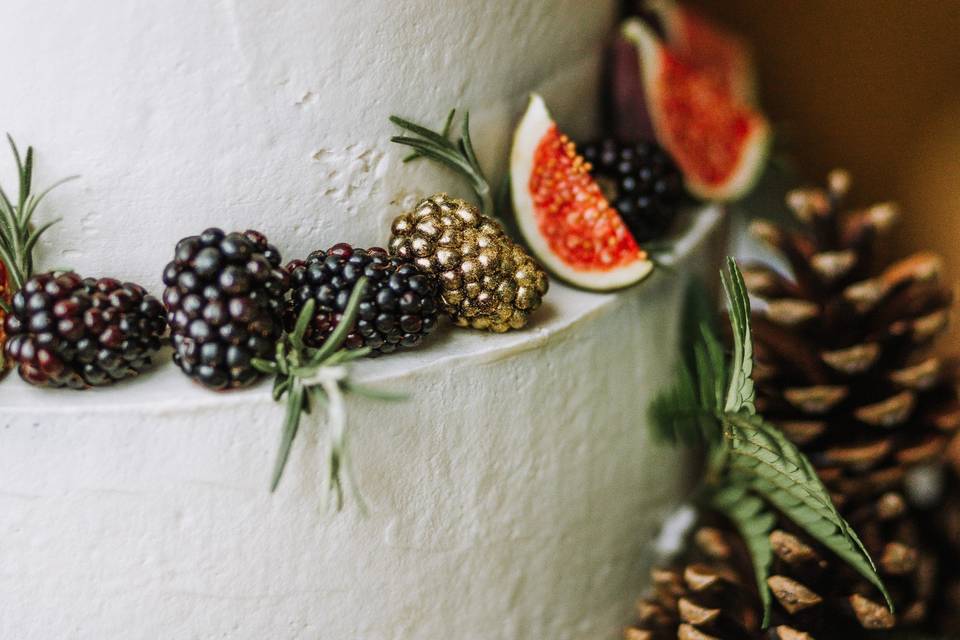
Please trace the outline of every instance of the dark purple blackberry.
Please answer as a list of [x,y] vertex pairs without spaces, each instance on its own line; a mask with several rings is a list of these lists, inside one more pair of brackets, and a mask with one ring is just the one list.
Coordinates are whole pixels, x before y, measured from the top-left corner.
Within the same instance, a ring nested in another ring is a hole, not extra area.
[[316,309],[313,322],[305,337],[308,344],[319,347],[339,322],[355,283],[363,275],[369,279],[359,307],[356,325],[343,344],[348,350],[368,346],[375,353],[390,353],[398,348],[415,346],[436,327],[438,310],[437,299],[438,290],[436,282],[405,260],[391,256],[382,248],[356,249],[342,242],[325,251],[315,251],[305,260],[295,260],[288,265],[293,293],[291,321],[309,300],[316,300]]
[[579,147],[583,158],[592,165],[590,171],[639,244],[664,236],[669,229],[679,208],[686,198],[682,174],[667,153],[655,143],[648,142],[634,143],[622,143],[613,139],[605,139],[598,142],[587,143]]
[[18,367],[21,377],[29,383],[41,386],[81,389],[93,386],[103,386],[137,374],[150,366],[152,353],[160,348],[166,327],[162,305],[141,286],[108,278],[83,278],[75,273],[41,273],[28,280],[12,300],[13,313],[6,318],[5,327],[8,337],[5,347],[6,354]]
[[219,390],[246,386],[261,376],[251,364],[253,358],[272,359],[283,328],[282,323],[286,293],[289,287],[288,276],[280,266],[281,255],[260,232],[252,231],[227,233],[212,227],[199,235],[184,238],[177,244],[174,260],[165,267],[163,278],[166,288],[163,298],[171,331],[171,341],[175,351],[173,360],[186,374],[205,386]]

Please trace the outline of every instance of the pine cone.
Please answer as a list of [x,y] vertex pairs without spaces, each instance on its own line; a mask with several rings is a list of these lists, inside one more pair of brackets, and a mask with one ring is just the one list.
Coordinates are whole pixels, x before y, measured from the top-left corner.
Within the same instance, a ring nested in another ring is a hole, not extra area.
[[905,500],[908,471],[922,464],[941,460],[950,434],[960,426],[955,373],[932,350],[933,342],[947,323],[952,294],[940,281],[940,257],[923,251],[888,265],[879,265],[877,241],[894,223],[898,210],[890,203],[841,214],[839,207],[849,187],[849,176],[840,170],[830,173],[827,189],[801,189],[788,194],[788,204],[803,225],[799,231],[785,230],[762,221],[752,225],[754,234],[782,254],[790,265],[794,277],[786,278],[768,265],[752,265],[743,271],[749,290],[766,305],[757,305],[753,316],[758,410],[781,429],[808,455],[844,516],[853,521],[897,603],[897,627],[915,626],[925,621],[933,594],[924,571],[935,544],[922,525],[920,513]]
[[422,271],[437,275],[441,286],[441,306],[458,326],[500,332],[524,327],[533,311],[539,307],[548,288],[548,278],[538,264],[518,245],[511,240],[496,221],[482,214],[472,205],[462,200],[449,198],[446,194],[437,194],[419,202],[413,211],[401,215],[394,220],[389,248],[391,253],[413,261]]
[[[893,626],[894,616],[856,576],[854,571],[794,530],[776,529],[769,535],[775,558],[772,572],[767,582],[775,601],[770,627],[761,630],[762,608],[757,593],[750,558],[739,537],[725,523],[714,521],[700,526],[694,534],[684,562],[668,569],[656,569],[651,572],[651,593],[637,603],[638,623],[625,631],[625,640],[692,640],[770,638],[789,640],[862,637],[864,629],[887,629]],[[932,588],[934,568],[930,559],[925,559],[917,573],[926,579],[925,588]]]
[[[770,538],[776,559],[768,584],[775,599],[768,631],[758,629],[761,610],[750,561],[734,531],[722,521],[698,532],[683,564],[672,572],[683,589],[673,588],[672,599],[664,597],[663,575],[654,578],[654,598],[641,601],[641,622],[627,638],[801,638],[864,637],[866,629],[934,628],[934,617],[951,608],[938,603],[951,583],[960,604],[960,582],[939,574],[960,566],[960,544],[946,565],[944,540],[952,535],[934,527],[928,505],[911,505],[908,480],[922,464],[942,461],[948,440],[960,424],[960,408],[956,393],[957,367],[940,359],[931,349],[935,338],[945,326],[952,295],[939,281],[941,262],[935,255],[919,253],[889,265],[879,264],[877,241],[896,219],[897,209],[890,203],[842,214],[837,210],[850,185],[846,172],[832,171],[826,188],[791,191],[787,201],[802,225],[790,230],[765,222],[754,222],[752,232],[787,259],[792,278],[766,263],[743,267],[744,279],[754,299],[752,316],[758,413],[777,425],[808,456],[842,514],[860,535],[896,605],[896,615],[890,613],[879,594],[853,570],[782,518]],[[954,540],[960,539],[960,502],[954,511],[942,508],[940,516],[954,525]],[[694,579],[711,584],[709,590],[695,589]],[[705,580],[701,576],[715,574],[723,579]]]

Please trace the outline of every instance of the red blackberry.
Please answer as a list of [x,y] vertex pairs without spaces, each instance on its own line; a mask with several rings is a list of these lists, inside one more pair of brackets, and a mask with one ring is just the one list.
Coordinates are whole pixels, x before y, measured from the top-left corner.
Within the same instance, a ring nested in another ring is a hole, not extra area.
[[288,276],[280,266],[280,252],[257,231],[227,233],[211,227],[198,236],[185,237],[177,244],[174,260],[165,267],[163,278],[166,288],[163,299],[171,329],[171,341],[175,351],[174,362],[188,375],[201,384],[217,390],[246,386],[260,377],[250,361],[254,357],[272,359],[277,341],[281,336],[284,304],[289,285]]
[[305,337],[309,345],[320,346],[340,321],[354,286],[362,275],[369,280],[359,305],[356,324],[344,343],[344,348],[353,349],[367,346],[375,353],[390,353],[398,348],[416,345],[436,328],[438,309],[437,299],[438,287],[434,280],[403,259],[391,256],[383,248],[357,249],[343,243],[324,251],[315,251],[305,260],[295,260],[288,265],[293,291],[293,319],[311,298],[316,302],[314,320]]
[[12,313],[6,317],[5,328],[8,338],[5,347],[6,354],[19,368],[23,380],[36,385],[80,389],[92,386],[103,386],[137,374],[150,366],[152,353],[159,349],[166,324],[160,302],[138,285],[109,278],[82,278],[75,273],[42,273],[29,279],[12,298]]
[[661,237],[669,230],[678,209],[686,197],[682,173],[664,150],[653,142],[622,143],[611,138],[579,146],[582,156],[591,166],[591,172],[639,244]]

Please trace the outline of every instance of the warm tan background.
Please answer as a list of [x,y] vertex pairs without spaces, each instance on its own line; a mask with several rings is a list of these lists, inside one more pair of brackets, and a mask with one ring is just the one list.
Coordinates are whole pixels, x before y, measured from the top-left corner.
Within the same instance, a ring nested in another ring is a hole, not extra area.
[[692,4],[743,34],[752,43],[759,72],[763,104],[774,123],[788,126],[791,147],[806,177],[818,180],[833,165],[847,166],[854,174],[854,200],[864,203],[871,199],[895,199],[901,203],[904,215],[896,242],[902,250],[931,247],[948,256],[949,274],[954,281],[960,280],[960,0],[689,0]]

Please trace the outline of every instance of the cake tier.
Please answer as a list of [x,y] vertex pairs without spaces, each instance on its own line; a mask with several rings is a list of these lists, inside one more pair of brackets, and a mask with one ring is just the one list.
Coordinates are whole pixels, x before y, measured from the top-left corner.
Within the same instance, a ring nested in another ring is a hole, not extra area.
[[[57,0],[5,0],[0,36],[7,52],[0,56],[0,73],[7,99],[0,101],[0,128],[38,149],[37,186],[73,173],[82,179],[52,193],[40,218],[64,217],[45,237],[41,265],[72,268],[85,275],[113,276],[155,288],[177,240],[212,225],[235,231],[253,227],[266,233],[289,260],[345,240],[356,245],[385,244],[391,219],[422,196],[439,190],[468,197],[466,186],[428,162],[401,164],[408,150],[388,142],[399,130],[387,121],[392,113],[440,128],[450,107],[471,108],[473,136],[480,160],[496,187],[509,151],[510,134],[530,90],[543,91],[562,126],[573,135],[591,133],[601,47],[613,24],[615,0],[498,0],[484,3],[473,0],[319,0],[198,2],[194,0],[101,0],[95,3],[64,3]],[[12,160],[0,154],[1,184],[13,188]]]
[[[643,581],[647,545],[660,519],[679,495],[686,475],[677,453],[648,442],[645,411],[651,397],[670,380],[677,351],[678,319],[686,277],[663,271],[638,288],[601,296],[555,285],[530,330],[500,335],[446,329],[422,349],[359,363],[354,373],[368,384],[410,393],[410,399],[397,404],[351,399],[351,453],[369,512],[364,518],[352,502],[338,516],[321,511],[323,475],[322,420],[310,416],[302,426],[282,483],[274,495],[266,488],[282,422],[282,408],[270,400],[269,385],[222,395],[195,387],[172,365],[110,389],[80,392],[31,389],[13,375],[0,385],[0,610],[0,637],[26,640],[54,638],[344,638],[432,640],[439,638],[615,638]],[[716,263],[703,238],[720,214],[707,209],[683,248],[683,269],[712,270]]]

